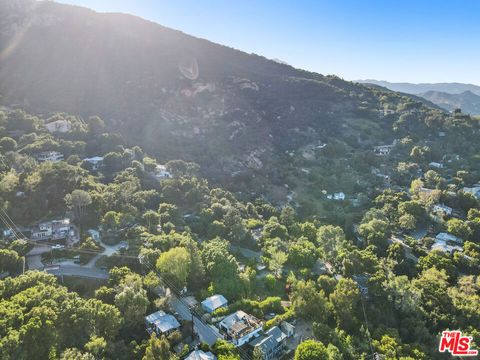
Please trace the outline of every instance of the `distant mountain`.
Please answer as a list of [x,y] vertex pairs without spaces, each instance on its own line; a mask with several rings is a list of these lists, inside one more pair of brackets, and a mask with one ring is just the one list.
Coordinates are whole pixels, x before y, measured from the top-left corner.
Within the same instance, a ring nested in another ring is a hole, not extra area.
[[462,93],[458,94],[450,94],[445,92],[434,91],[430,91],[418,95],[436,104],[449,111],[452,111],[459,107],[465,113],[476,114],[480,114],[480,96],[475,94],[470,91],[466,91]]
[[391,83],[391,82],[370,79],[366,80],[358,80],[359,83],[368,83],[378,85],[387,88],[391,90],[396,91],[412,94],[421,94],[430,91],[434,91],[443,92],[451,94],[460,94],[466,91],[470,91],[475,94],[480,96],[480,86],[475,85],[471,84],[455,83],[422,83],[418,84],[410,83]]

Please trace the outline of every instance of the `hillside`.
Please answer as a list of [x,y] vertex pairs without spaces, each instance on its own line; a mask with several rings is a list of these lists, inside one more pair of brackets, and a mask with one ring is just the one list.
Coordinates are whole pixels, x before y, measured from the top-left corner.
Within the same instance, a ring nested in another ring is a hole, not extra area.
[[417,84],[411,83],[396,83],[371,79],[366,80],[358,80],[359,83],[365,83],[378,85],[387,88],[391,90],[396,91],[412,94],[419,94],[431,91],[445,92],[451,94],[459,94],[468,91],[480,96],[480,86],[475,85],[471,84],[457,83],[421,83]]
[[470,91],[466,91],[462,93],[458,94],[450,94],[445,92],[435,91],[430,91],[418,95],[436,104],[449,111],[453,111],[458,108],[461,108],[463,112],[475,115],[480,113],[480,96]]

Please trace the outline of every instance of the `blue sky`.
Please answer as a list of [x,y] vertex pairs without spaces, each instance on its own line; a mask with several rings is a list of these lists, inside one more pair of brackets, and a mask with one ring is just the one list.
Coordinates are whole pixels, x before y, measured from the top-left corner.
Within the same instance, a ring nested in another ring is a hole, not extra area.
[[184,32],[245,51],[283,60],[294,66],[325,74],[335,74],[349,80],[373,78],[381,80],[415,82],[462,82],[480,84],[480,20],[480,1],[472,0],[313,0],[284,1],[280,0],[76,0],[61,0],[61,2],[85,6],[101,12],[122,12],[136,15]]

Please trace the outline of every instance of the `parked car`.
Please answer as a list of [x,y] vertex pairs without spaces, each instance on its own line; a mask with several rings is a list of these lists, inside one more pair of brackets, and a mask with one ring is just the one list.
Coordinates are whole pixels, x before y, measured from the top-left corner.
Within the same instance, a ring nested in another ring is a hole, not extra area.
[[52,246],[52,249],[61,249],[65,248],[65,245],[57,244],[56,244]]

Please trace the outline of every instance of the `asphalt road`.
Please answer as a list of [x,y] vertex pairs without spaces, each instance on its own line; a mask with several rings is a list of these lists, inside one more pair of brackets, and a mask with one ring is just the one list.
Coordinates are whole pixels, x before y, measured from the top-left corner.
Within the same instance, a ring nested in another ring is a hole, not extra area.
[[95,268],[88,268],[80,266],[68,265],[57,265],[50,268],[46,267],[44,270],[47,272],[57,276],[74,276],[90,278],[104,279],[108,279],[109,275],[107,271],[102,270]]
[[[206,325],[199,320],[195,315],[193,318],[194,328],[200,339],[200,341],[204,342],[210,345],[214,344],[217,339],[223,338],[219,333],[217,329],[213,327]],[[175,295],[173,295],[172,306],[179,315],[180,318],[184,320],[192,321],[192,315],[190,311],[187,306],[180,301]]]

